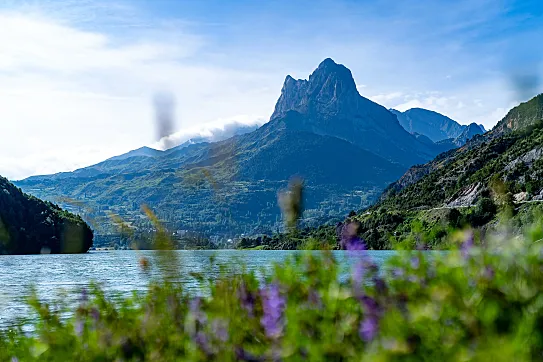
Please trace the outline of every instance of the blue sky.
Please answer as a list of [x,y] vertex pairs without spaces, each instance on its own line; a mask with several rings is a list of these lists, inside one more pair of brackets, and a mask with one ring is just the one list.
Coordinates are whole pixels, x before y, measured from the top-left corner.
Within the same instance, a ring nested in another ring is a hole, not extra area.
[[[286,74],[305,79],[324,58],[330,57],[350,68],[361,94],[387,107],[402,109],[422,107],[440,112],[462,123],[477,122],[490,128],[513,106],[543,90],[538,81],[542,74],[543,1],[474,0],[444,1],[212,1],[150,0],[117,1],[69,0],[3,0],[0,4],[0,50],[0,105],[4,139],[0,146],[0,174],[15,179],[35,174],[72,170],[144,145],[157,145],[152,98],[157,91],[169,91],[175,96],[175,137],[177,141],[234,122],[246,124],[265,122],[270,117]],[[531,82],[520,82],[527,76]]]

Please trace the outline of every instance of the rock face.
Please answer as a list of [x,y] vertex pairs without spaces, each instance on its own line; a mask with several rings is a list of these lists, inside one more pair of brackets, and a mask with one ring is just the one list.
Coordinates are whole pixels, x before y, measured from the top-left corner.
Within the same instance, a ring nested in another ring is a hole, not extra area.
[[291,77],[287,76],[274,112],[270,119],[270,124],[287,116],[287,112],[296,112],[300,114],[296,123],[288,126],[321,135],[333,136],[345,140],[386,159],[406,166],[427,161],[444,149],[432,144],[418,139],[403,129],[395,116],[382,106],[363,97],[357,91],[355,82],[349,69],[340,64],[336,64],[332,59],[325,59],[310,76],[308,80],[295,80]]
[[463,129],[462,133],[454,140],[454,144],[455,144],[459,147],[463,146],[465,144],[474,137],[478,135],[481,135],[485,133],[484,128],[482,128],[478,125],[475,123],[471,123]]

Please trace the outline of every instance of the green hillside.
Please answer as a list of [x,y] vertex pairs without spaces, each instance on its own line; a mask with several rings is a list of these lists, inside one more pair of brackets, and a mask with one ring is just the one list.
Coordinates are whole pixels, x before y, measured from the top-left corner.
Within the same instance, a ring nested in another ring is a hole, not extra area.
[[92,246],[93,238],[93,233],[89,227],[80,217],[63,210],[51,203],[42,201],[32,196],[23,193],[6,179],[0,176],[0,254],[27,254],[50,253],[78,253],[85,252]]
[[497,220],[501,211],[511,218],[511,226],[520,230],[521,226],[531,223],[538,212],[543,212],[543,97],[540,95],[514,108],[488,133],[476,136],[462,147],[441,154],[426,164],[414,166],[385,190],[376,204],[357,213],[353,213],[343,222],[336,225],[324,225],[316,229],[304,229],[291,236],[281,235],[268,240],[248,239],[240,241],[240,247],[257,246],[268,248],[293,248],[302,247],[310,240],[325,240],[328,245],[336,248],[344,226],[354,222],[359,236],[366,240],[368,247],[375,249],[386,249],[403,242],[406,247],[448,248],[441,241],[450,229],[470,226],[478,228],[483,232],[490,230]]

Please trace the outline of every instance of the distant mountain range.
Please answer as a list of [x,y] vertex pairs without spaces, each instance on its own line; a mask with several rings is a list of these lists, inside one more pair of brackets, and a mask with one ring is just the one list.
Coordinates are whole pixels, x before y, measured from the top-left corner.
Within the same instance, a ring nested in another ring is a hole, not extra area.
[[[109,234],[117,232],[110,216],[119,215],[132,229],[141,230],[152,227],[140,212],[141,204],[148,204],[168,227],[175,230],[195,230],[226,238],[244,233],[252,234],[271,230],[281,223],[280,211],[277,205],[277,193],[295,175],[302,177],[306,184],[304,221],[313,224],[340,217],[350,210],[368,206],[385,187],[403,174],[410,166],[427,162],[440,153],[457,146],[452,142],[434,143],[429,136],[409,133],[400,124],[396,115],[359,94],[351,73],[346,67],[326,58],[306,80],[297,80],[287,76],[270,121],[258,129],[217,142],[208,142],[204,139],[189,141],[164,152],[144,147],[73,172],[31,177],[16,184],[26,191],[46,199],[59,202],[99,225],[98,234]],[[458,138],[468,127],[459,126]]]
[[410,133],[424,135],[434,142],[438,142],[452,139],[457,146],[461,146],[470,138],[477,134],[482,134],[486,132],[483,126],[472,123],[469,125],[461,125],[448,117],[436,112],[419,108],[413,108],[403,112],[392,109],[389,110],[397,116],[398,120],[402,127]]

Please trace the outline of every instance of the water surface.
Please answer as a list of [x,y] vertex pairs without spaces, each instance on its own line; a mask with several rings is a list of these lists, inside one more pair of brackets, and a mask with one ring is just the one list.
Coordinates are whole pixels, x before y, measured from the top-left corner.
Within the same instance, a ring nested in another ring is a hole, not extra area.
[[[94,282],[100,283],[107,292],[113,293],[128,294],[134,291],[144,291],[150,280],[161,276],[161,271],[157,266],[155,251],[95,251],[84,254],[66,255],[44,255],[0,256],[0,326],[5,325],[16,317],[27,316],[30,311],[23,299],[29,295],[30,288],[35,287],[42,301],[50,302],[61,296],[64,300],[76,301],[82,288]],[[209,251],[195,251],[183,250],[168,252],[177,257],[179,276],[177,280],[184,285],[185,289],[195,293],[201,292],[201,286],[190,273],[199,273],[207,279],[214,279],[220,274],[220,266],[239,267],[244,264],[247,269],[262,273],[269,271],[273,264],[283,261],[297,251],[243,251],[231,250]],[[356,260],[352,253],[334,251],[335,258],[346,268]],[[376,264],[380,265],[396,252],[390,251],[368,251]],[[140,261],[144,257],[151,261],[151,269],[147,272],[143,271]],[[212,256],[214,256],[214,264],[209,263]]]

